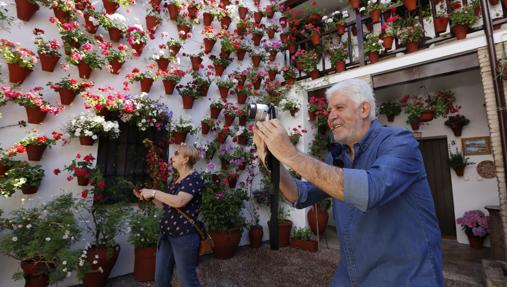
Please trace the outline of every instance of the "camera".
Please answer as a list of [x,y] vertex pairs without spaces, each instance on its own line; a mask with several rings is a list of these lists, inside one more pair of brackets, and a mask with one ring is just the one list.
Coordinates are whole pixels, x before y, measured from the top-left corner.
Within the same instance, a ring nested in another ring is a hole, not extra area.
[[248,118],[253,119],[256,121],[264,121],[276,118],[276,113],[275,108],[273,105],[269,104],[259,104],[253,103],[248,106],[247,110],[247,114]]

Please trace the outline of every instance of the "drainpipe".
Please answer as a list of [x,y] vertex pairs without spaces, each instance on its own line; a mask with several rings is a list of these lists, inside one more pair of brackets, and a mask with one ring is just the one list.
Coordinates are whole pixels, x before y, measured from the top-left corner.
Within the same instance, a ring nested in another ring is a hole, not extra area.
[[[480,0],[483,19],[484,30],[487,42],[487,45],[493,83],[497,110],[497,115],[499,120],[499,124],[502,153],[502,158],[504,170],[504,183],[507,184],[507,160],[506,158],[507,154],[507,137],[506,133],[507,129],[507,114],[503,84],[503,79],[498,76],[496,66],[497,68],[497,61],[496,52],[493,35],[492,22],[489,12],[489,7],[488,0]],[[500,210],[502,221],[505,252],[505,258],[507,259],[507,235],[504,230],[507,226],[507,203],[500,201]]]

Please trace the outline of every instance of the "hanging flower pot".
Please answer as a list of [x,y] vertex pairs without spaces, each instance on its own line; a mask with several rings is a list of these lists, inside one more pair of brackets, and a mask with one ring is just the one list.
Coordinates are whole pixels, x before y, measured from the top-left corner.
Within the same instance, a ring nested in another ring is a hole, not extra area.
[[288,41],[288,39],[290,34],[289,32],[285,32],[280,34],[280,39],[282,43],[287,43]]
[[360,7],[361,1],[359,0],[349,0],[349,2],[352,8],[355,9],[359,9]]
[[45,71],[49,72],[53,72],[56,65],[60,58],[60,56],[50,55],[40,54],[39,52],[39,57],[41,65],[42,70]]
[[256,90],[260,89],[260,86],[262,82],[262,78],[258,77],[255,77],[252,83],[254,87],[255,91]]
[[144,78],[140,80],[140,83],[141,91],[147,93],[151,90],[152,85],[154,81],[152,78]]
[[214,15],[210,13],[206,12],[204,12],[203,15],[203,22],[204,26],[211,26],[214,19]]
[[201,96],[202,97],[206,97],[208,93],[209,88],[209,84],[202,84],[199,88],[199,89]]
[[249,231],[250,247],[255,248],[261,247],[262,243],[263,231],[262,226],[257,225],[253,225],[255,226],[250,227]]
[[62,105],[70,105],[73,101],[76,95],[76,92],[73,90],[68,89],[64,88],[62,88],[59,90],[60,100]]
[[455,172],[458,177],[462,177],[464,175],[464,171],[465,167],[455,167],[457,168],[453,168]]
[[105,10],[107,14],[114,14],[119,7],[119,4],[111,1],[109,0],[103,0],[103,5]]
[[368,55],[368,57],[370,61],[371,64],[377,63],[379,60],[379,56],[378,52],[370,52]]
[[53,264],[47,264],[43,262],[40,262],[32,260],[25,260],[20,262],[20,266],[23,271],[23,276],[25,279],[25,285],[23,286],[30,287],[43,287],[49,285],[49,274],[51,270],[55,266],[50,266]]
[[237,103],[240,104],[245,104],[248,96],[247,95],[245,92],[238,92],[237,95]]
[[[499,2],[499,0],[489,0],[489,2],[491,5],[492,6],[497,5]],[[479,6],[480,8],[480,5]]]
[[229,89],[229,88],[223,86],[219,86],[219,90],[221,98],[225,103],[227,100]]
[[345,69],[345,62],[343,61],[339,61],[335,63],[335,72],[338,73],[343,72]]
[[247,7],[241,6],[238,8],[238,12],[240,19],[244,20],[249,10]]
[[252,41],[253,41],[255,46],[259,46],[262,38],[262,34],[254,33],[252,36]]
[[167,70],[168,66],[170,62],[168,58],[160,58],[156,60],[156,61],[158,68],[158,69],[163,71]]
[[246,115],[243,115],[239,116],[239,125],[242,126],[246,126],[247,118],[247,116]]
[[193,57],[190,57],[191,62],[193,71],[199,71],[201,62],[202,62],[202,58],[201,57],[197,57],[191,56]]
[[125,62],[120,62],[116,59],[112,59],[114,60],[108,61],[111,67],[111,73],[114,74],[119,74],[121,68],[124,63]]
[[452,31],[455,36],[457,40],[465,39],[468,32],[468,26],[459,24],[461,25],[454,25],[456,26],[452,27]]
[[29,21],[34,14],[36,13],[39,8],[39,5],[35,2],[30,1],[32,0],[15,0],[16,6],[16,8],[17,18],[24,21]]
[[161,4],[161,0],[151,0],[149,1],[151,6],[152,6],[152,8],[156,10],[159,9],[159,8]]
[[236,49],[236,54],[238,61],[243,61],[244,57],[245,57],[246,51],[245,49],[238,49],[237,51]]
[[92,146],[94,144],[95,140],[90,136],[80,136],[79,139],[81,145],[88,146]]
[[422,112],[418,120],[420,121],[418,122],[428,122],[432,120],[433,120],[434,116],[434,112],[431,110],[427,110]]
[[168,4],[168,9],[169,15],[171,20],[176,20],[179,14],[180,10],[175,4],[171,3],[172,4]]
[[451,128],[455,137],[460,137],[462,133],[463,126],[461,125],[453,125],[455,126],[451,126]]
[[169,48],[171,52],[171,54],[175,56],[176,55],[177,55],[181,48],[181,46],[177,46],[173,45],[174,46],[169,46]]
[[209,132],[211,128],[205,121],[201,121],[201,132],[203,135],[207,135]]
[[28,123],[36,124],[40,124],[43,121],[47,114],[47,112],[41,111],[39,107],[33,107],[35,108],[25,106],[25,108],[27,115],[27,119]]
[[100,24],[94,24],[94,23],[91,19],[91,15],[87,14],[89,13],[84,13],[83,16],[85,24],[85,30],[91,34],[95,34],[97,32],[99,25]]
[[275,30],[270,28],[270,29],[267,30],[267,34],[269,39],[273,39],[275,35]]
[[405,7],[406,7],[408,11],[412,11],[416,9],[417,5],[417,0],[403,0],[403,3]]
[[[228,136],[227,133],[225,133],[222,131],[217,134],[217,139],[220,144],[224,144],[225,143]],[[224,169],[223,166],[222,164],[222,169]]]
[[78,67],[79,77],[85,79],[89,79],[91,74],[93,70],[88,63],[82,62],[81,61],[78,65]]
[[222,109],[221,107],[214,106],[210,106],[210,116],[212,119],[216,119],[218,118],[220,113]]
[[310,39],[313,45],[316,46],[320,44],[320,33],[315,31],[311,33]]
[[178,145],[186,141],[187,132],[175,132],[173,136],[173,142]]
[[[123,37],[122,31],[117,28],[112,27],[108,29],[109,36],[111,41],[114,42],[119,42]],[[108,0],[103,0],[106,1]]]
[[308,111],[309,116],[309,120],[310,122],[314,122],[316,119],[316,113],[311,111]]
[[241,237],[241,229],[237,228],[236,229],[224,230],[214,230],[210,231],[210,235],[214,243],[213,250],[214,257],[220,259],[227,259],[233,257],[236,250],[239,244]]
[[71,16],[69,12],[66,12],[62,10],[57,7],[53,7],[53,11],[56,18],[62,23],[66,23],[70,22],[71,18]]
[[279,18],[279,22],[282,28],[286,28],[287,26],[287,17],[283,16]]
[[315,211],[315,206],[314,206],[308,211],[307,216],[308,223],[312,232],[316,235],[317,233],[317,228],[320,236],[322,236],[326,230],[329,217],[329,215],[327,211],[322,211],[317,209],[317,215]]
[[214,66],[216,75],[219,76],[221,76],[223,73],[225,69],[225,67],[224,67],[220,64],[215,64]]
[[188,13],[188,16],[192,19],[196,19],[198,16],[199,9],[193,5],[189,5],[187,9]]
[[221,27],[223,30],[227,30],[229,28],[230,24],[232,21],[232,19],[228,16],[223,17],[220,21],[221,25]]
[[384,36],[382,40],[383,40],[383,46],[386,50],[390,50],[392,48],[393,40],[394,42],[394,37],[392,36]]
[[224,116],[224,124],[226,127],[231,126],[234,121],[235,117],[236,116],[232,115],[226,113]]
[[23,194],[35,194],[38,190],[39,186],[25,186],[21,188]]
[[237,79],[237,89],[242,89],[245,81],[246,81],[246,75],[237,75],[238,76],[235,76],[236,81]]
[[294,85],[295,81],[295,79],[293,78],[287,78],[285,81],[285,85],[291,86]]
[[254,67],[259,67],[261,59],[261,56],[259,55],[252,55],[252,63]]
[[276,77],[277,73],[277,71],[275,70],[269,70],[268,73],[269,79],[272,81],[274,81]]
[[78,176],[77,175],[77,180],[78,186],[87,186],[89,183],[89,179],[88,177]]
[[442,33],[446,31],[449,20],[447,17],[438,17],[434,19],[434,24],[435,32],[438,33]]
[[374,24],[379,22],[380,20],[381,11],[377,9],[375,10],[374,10],[370,12],[371,22]]
[[410,122],[411,127],[413,131],[418,131],[420,127],[420,122],[416,121],[414,122]]
[[301,61],[297,61],[296,59],[296,68],[300,71],[304,70],[303,69],[303,62]]
[[320,71],[317,69],[315,69],[311,71],[310,74],[311,79],[314,80],[320,77]]
[[132,46],[132,48],[136,51],[136,55],[139,56],[141,55],[145,46],[145,43],[134,43],[130,45]]
[[135,248],[134,275],[134,279],[139,282],[154,281],[155,273],[156,260],[157,246],[153,247],[146,247],[142,248],[138,247]]
[[147,15],[145,18],[147,29],[149,31],[153,33],[154,32],[155,32],[158,27],[160,23],[160,20],[156,17],[151,15]]
[[173,94],[174,89],[176,84],[174,81],[170,80],[163,80],[163,84],[166,96],[167,95],[169,95]]
[[297,108],[295,108],[289,111],[291,116],[294,117],[295,117],[296,113],[300,110]]
[[336,30],[338,34],[339,35],[341,36],[342,35],[346,32],[345,31],[346,26],[343,24],[336,24]]
[[269,54],[269,59],[271,62],[275,61],[276,57],[278,53],[278,51],[270,51]]
[[32,69],[21,67],[15,64],[8,64],[9,77],[9,81],[12,83],[18,84],[22,84],[26,78],[32,71]]
[[419,42],[407,42],[406,45],[406,49],[407,53],[411,53],[417,51],[419,46]]
[[[98,247],[94,246],[90,247],[87,251],[86,261],[91,264],[93,271],[86,273],[83,280],[83,287],[105,287],[107,283],[107,280],[117,260],[120,251],[120,247],[121,246],[117,245],[113,247]],[[99,267],[102,269],[102,272],[98,271]]]
[[387,118],[388,122],[394,122],[395,116],[395,115],[390,114],[386,116],[388,117]]
[[192,109],[193,105],[194,99],[192,96],[182,95],[183,108],[186,109]]
[[204,54],[205,52],[207,54],[211,52],[217,40],[206,38],[203,39],[204,43]]
[[262,20],[262,19],[264,16],[263,12],[257,11],[255,12],[254,13],[254,19],[256,23],[256,24],[260,24]]
[[35,144],[31,143],[33,144],[28,144],[26,147],[26,149],[28,160],[33,161],[40,161],[45,150],[47,146],[47,144]]

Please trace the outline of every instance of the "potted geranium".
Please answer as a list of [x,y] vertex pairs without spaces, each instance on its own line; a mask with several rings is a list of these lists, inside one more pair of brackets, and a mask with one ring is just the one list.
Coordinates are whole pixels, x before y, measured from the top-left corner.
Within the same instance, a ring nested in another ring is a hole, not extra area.
[[140,25],[137,24],[132,26],[128,26],[126,33],[127,33],[127,38],[128,42],[131,46],[136,52],[136,56],[140,56],[148,40],[148,37],[146,33]]
[[384,102],[380,105],[379,110],[379,114],[383,114],[387,117],[388,121],[389,122],[393,122],[395,117],[401,113],[401,104],[398,102],[393,100],[389,100],[389,101]]
[[185,40],[191,37],[192,36],[191,31],[195,22],[196,21],[187,16],[178,16],[176,20],[179,38]]
[[58,197],[49,202],[30,209],[23,207],[13,211],[10,216],[3,221],[4,232],[0,240],[0,252],[7,256],[19,261],[22,272],[16,272],[13,276],[13,280],[19,280],[24,277],[26,281],[25,286],[46,286],[54,284],[71,276],[77,266],[79,254],[71,250],[71,245],[80,239],[80,231],[78,223],[73,212],[76,205],[70,193]]
[[463,115],[457,114],[458,115],[451,116],[450,115],[444,123],[444,124],[452,129],[453,132],[456,137],[460,137],[462,132],[462,128],[470,123],[470,120]]
[[234,5],[231,5],[227,6],[219,6],[219,8],[215,11],[215,15],[216,17],[220,22],[222,30],[227,30],[229,27],[232,20],[230,14],[231,16],[234,12],[234,8],[235,9]]
[[75,79],[71,79],[69,75],[67,75],[58,82],[54,83],[48,81],[48,86],[55,91],[59,93],[60,99],[62,105],[70,105],[73,101],[76,95],[80,94],[80,93],[85,91],[89,88],[94,86],[92,82],[83,81],[79,82]]
[[434,18],[434,23],[435,33],[442,33],[446,31],[447,29],[448,24],[449,20],[449,16],[445,5],[444,2],[442,2],[436,5],[436,14]]
[[167,46],[171,52],[173,56],[177,55],[179,51],[183,44],[183,43],[180,39],[176,38],[170,38],[166,43]]
[[209,65],[208,68],[209,69],[205,69],[205,73],[202,74],[198,72],[193,71],[192,70],[191,75],[193,79],[193,82],[196,86],[199,92],[201,97],[206,97],[208,93],[209,89],[210,86],[212,82],[212,78],[214,75],[213,70],[212,72]]
[[4,60],[8,64],[9,74],[9,82],[14,83],[21,84],[29,74],[33,71],[33,67],[36,62],[37,64],[37,59],[34,53],[30,50],[19,46],[5,39],[0,39],[0,52]]
[[190,119],[185,119],[181,117],[174,123],[171,123],[171,127],[172,139],[173,143],[178,145],[185,141],[188,134],[193,134],[195,130],[193,123]]
[[93,144],[99,137],[105,137],[114,139],[118,137],[120,133],[118,123],[115,121],[107,121],[102,117],[88,112],[84,112],[79,115],[73,118],[67,125],[66,130],[68,134],[72,137],[78,137],[81,145],[85,145],[89,146]]
[[345,9],[342,13],[342,11],[336,10],[328,16],[324,16],[322,17],[322,21],[327,25],[328,29],[330,29],[335,28],[338,35],[342,36],[345,32],[346,26],[345,18],[349,17],[348,16],[348,13]]
[[[92,178],[97,171],[97,169],[93,167],[93,162],[95,159],[91,154],[85,155],[81,160],[81,154],[78,153],[75,157],[70,164],[65,166],[63,169],[69,173],[67,180],[70,181],[75,177],[77,180],[79,186],[88,186],[90,178]],[[55,169],[54,171],[55,175],[60,173],[60,169]]]
[[29,0],[15,0],[16,6],[16,14],[18,19],[25,21],[29,21],[31,18],[37,11],[40,7],[36,2]]
[[160,11],[160,7],[152,8],[154,7],[147,7],[146,10],[147,10],[145,18],[146,23],[147,31],[151,34],[155,33],[156,30],[160,24],[162,20],[162,17]]
[[215,33],[213,26],[205,26],[201,32],[203,36],[204,49],[204,53],[207,54],[211,52],[216,42],[217,35]]
[[71,21],[72,19],[76,18],[76,10],[75,3],[73,2],[68,1],[64,0],[55,0],[51,1],[38,1],[42,4],[53,9],[55,17],[61,22],[63,23],[67,23]]
[[20,105],[25,107],[27,115],[27,119],[28,123],[39,124],[43,121],[47,114],[50,113],[56,116],[62,109],[63,111],[63,106],[53,106],[44,100],[43,99],[40,93],[41,87],[34,87],[33,90],[26,93],[22,93],[18,91],[12,90],[5,93],[5,96]]
[[319,54],[314,50],[300,50],[294,55],[299,62],[300,62],[302,67],[301,67],[303,71],[311,76],[312,80],[316,79],[320,76],[320,72],[317,68],[317,64],[320,62],[321,58]]
[[324,113],[327,107],[327,103],[325,99],[321,97],[311,97],[309,100],[308,109],[309,117],[309,121],[313,122],[316,121],[318,115]]
[[291,142],[293,145],[297,145],[300,139],[303,135],[305,133],[307,133],[306,129],[302,128],[301,125],[298,125],[298,126],[291,129],[290,130],[289,134],[289,138]]
[[36,36],[34,43],[36,44],[37,48],[37,52],[39,56],[41,63],[41,67],[43,71],[52,72],[61,56],[59,50],[62,46],[60,42],[55,40],[52,40],[48,42],[44,41],[41,35],[45,33],[42,29],[35,28],[34,33]]
[[298,100],[294,98],[284,98],[279,101],[279,106],[283,111],[287,111],[290,112],[291,116],[293,116],[294,118],[295,114],[299,111],[301,105],[299,101],[300,100]]
[[220,113],[224,106],[224,104],[219,100],[213,100],[210,104],[210,115],[211,119],[218,119]]
[[379,60],[379,55],[382,51],[383,48],[381,44],[381,41],[378,34],[371,33],[366,35],[366,39],[364,43],[363,50],[365,55],[367,55],[370,61],[370,63],[377,63]]
[[420,24],[417,19],[410,17],[403,21],[402,25],[397,31],[397,37],[400,43],[406,46],[407,54],[418,50],[420,43],[424,40],[425,34],[424,28]]
[[175,87],[185,75],[185,71],[178,69],[178,67],[174,65],[175,66],[171,66],[165,71],[160,71],[158,72],[158,76],[162,78],[162,81],[164,86],[165,94],[169,95],[173,94],[174,89]]
[[348,55],[348,50],[347,45],[346,45],[341,42],[337,43],[339,44],[330,45],[332,46],[327,47],[327,51],[330,57],[331,64],[332,63],[335,67],[335,72],[339,73],[345,70],[345,60],[347,59]]
[[55,23],[62,39],[63,40],[65,53],[68,55],[70,54],[72,48],[76,48],[76,49],[80,48],[82,44],[89,42],[95,42],[88,37],[86,33],[79,29],[80,26],[78,22],[75,21],[71,23],[61,23],[55,18],[53,17],[49,19],[51,23]]
[[85,101],[84,105],[86,110],[92,108],[96,114],[107,117],[110,113],[115,112],[119,112],[127,98],[127,95],[117,92],[111,89],[105,88],[107,89],[101,89],[102,92],[108,93],[107,95],[97,94],[87,91],[81,94]]
[[199,89],[200,87],[196,84],[192,82],[189,82],[184,85],[180,85],[176,86],[176,88],[182,98],[183,108],[186,109],[191,109],[193,106],[194,100],[199,98],[201,97],[201,93]]
[[469,240],[470,247],[476,249],[481,249],[483,245],[483,242],[488,235],[489,235],[488,218],[482,211],[478,210],[472,210],[464,213],[463,217],[458,218],[456,221],[460,225],[467,236]]
[[224,79],[220,78],[215,81],[219,89],[220,94],[221,98],[224,102],[227,102],[227,97],[230,89],[236,88],[237,80],[228,76],[227,75]]
[[291,236],[290,247],[293,248],[299,249],[312,252],[317,252],[318,250],[318,243],[316,240],[312,240],[312,234],[309,228],[297,228],[296,226],[292,232]]
[[[248,145],[249,141],[252,137],[252,133],[248,128],[244,127],[240,127],[237,134],[237,143],[244,146]],[[245,160],[245,156],[241,156],[243,157],[238,160],[241,160],[240,164],[238,164],[238,169],[242,170],[244,169],[246,164]]]
[[93,70],[97,69],[101,69],[104,64],[104,59],[99,55],[97,51],[92,44],[88,43],[82,45],[80,50],[72,48],[70,56],[67,56],[67,61],[72,64],[77,66],[78,68],[80,78],[89,79],[90,76]]
[[102,27],[108,31],[109,35],[111,41],[115,42],[119,42],[123,37],[123,33],[127,30],[126,19],[123,15],[116,13],[112,15],[102,14],[98,16],[98,20]]
[[130,58],[130,52],[127,48],[127,46],[123,44],[119,44],[116,48],[109,42],[100,42],[99,45],[102,54],[107,60],[109,64],[108,68],[112,74],[119,74],[122,66],[126,60]]
[[9,197],[17,190],[21,190],[23,194],[32,194],[36,193],[44,176],[44,169],[39,165],[32,166],[26,162],[18,162],[11,167],[5,172],[4,176],[0,177],[0,195],[4,197]]
[[208,117],[201,120],[201,132],[203,135],[207,135],[212,128],[214,128],[215,123],[215,119],[211,118],[212,117]]
[[372,23],[378,23],[380,19],[381,12],[385,9],[385,6],[384,1],[378,0],[368,0],[367,6],[366,9],[367,13],[370,15]]
[[153,83],[157,78],[157,73],[153,70],[154,68],[154,64],[150,64],[146,70],[142,71],[137,68],[135,68],[126,76],[130,83],[131,82],[139,82],[140,84],[140,88],[141,92],[149,93],[151,89]]
[[461,7],[461,4],[458,2],[453,3],[453,4],[453,10],[450,15],[451,28],[453,33],[456,37],[457,41],[458,40],[466,38],[466,34],[468,33],[468,29],[474,25],[479,18],[475,15],[473,6],[469,6]]
[[278,41],[271,41],[263,44],[263,47],[269,55],[269,59],[271,62],[275,61],[277,54],[282,50],[283,46],[282,42]]
[[393,41],[397,34],[398,28],[398,20],[400,19],[398,15],[396,15],[386,19],[384,23],[381,25],[382,35],[381,33],[382,40],[382,44],[384,48],[384,49],[388,50],[392,48]]
[[454,169],[458,177],[462,177],[464,174],[464,170],[467,165],[471,165],[475,163],[469,161],[469,158],[464,156],[463,152],[459,151],[456,148],[456,153],[450,152],[448,160],[449,167]]
[[264,27],[265,26],[261,25],[257,24],[258,25],[252,25],[250,29],[250,33],[252,34],[252,38],[251,38],[255,46],[259,46],[262,38],[265,32]]
[[215,69],[215,72],[216,76],[221,76],[228,65],[232,62],[231,60],[227,58],[217,57],[214,55],[212,55],[209,57],[212,61]]
[[252,63],[253,67],[259,67],[260,63],[264,61],[266,58],[265,50],[260,47],[253,47],[250,52]]
[[284,77],[286,86],[289,86],[293,85],[298,74],[298,72],[294,67],[288,66],[286,66],[281,69],[283,77]]
[[33,161],[40,161],[44,152],[46,147],[50,147],[55,144],[57,141],[61,140],[63,135],[59,132],[53,131],[51,137],[44,136],[40,136],[35,128],[31,133],[18,142],[18,144],[24,146],[26,149],[28,160]]
[[159,221],[160,213],[158,208],[152,204],[148,203],[146,204],[140,203],[139,208],[133,209],[129,215],[128,222],[130,229],[128,241],[135,247],[134,274],[134,279],[141,282],[150,281],[154,281],[157,245],[160,234],[160,226]]
[[171,20],[176,20],[179,14],[179,12],[183,7],[183,5],[180,0],[169,0],[167,4],[167,7],[169,14]]

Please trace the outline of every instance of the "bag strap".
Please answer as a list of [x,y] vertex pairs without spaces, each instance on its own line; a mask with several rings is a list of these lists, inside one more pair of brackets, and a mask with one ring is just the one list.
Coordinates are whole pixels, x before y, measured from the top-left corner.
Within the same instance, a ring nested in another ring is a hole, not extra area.
[[202,239],[206,239],[206,236],[202,230],[196,225],[194,220],[193,220],[184,212],[178,208],[172,207],[177,211],[195,228],[199,235]]

